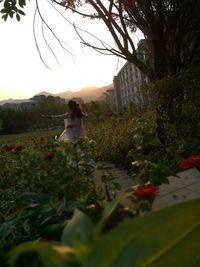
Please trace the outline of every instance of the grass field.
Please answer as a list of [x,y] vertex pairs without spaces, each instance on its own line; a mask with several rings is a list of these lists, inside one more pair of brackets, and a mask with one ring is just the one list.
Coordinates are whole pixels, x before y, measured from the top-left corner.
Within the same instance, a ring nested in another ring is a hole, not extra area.
[[58,136],[62,133],[63,129],[64,128],[60,128],[60,129],[49,130],[32,132],[17,134],[4,135],[0,135],[0,142],[1,144],[12,143],[16,143],[21,144],[29,142],[31,140],[36,140],[42,138],[50,138],[54,139],[54,138],[57,134]]

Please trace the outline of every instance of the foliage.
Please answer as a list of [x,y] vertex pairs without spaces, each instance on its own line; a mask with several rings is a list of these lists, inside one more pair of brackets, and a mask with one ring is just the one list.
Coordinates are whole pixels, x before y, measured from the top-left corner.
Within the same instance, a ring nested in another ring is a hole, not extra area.
[[20,21],[21,17],[19,16],[24,15],[25,15],[24,11],[22,10],[25,6],[26,4],[26,0],[7,0],[3,1],[0,2],[3,2],[4,6],[1,10],[1,13],[3,13],[2,18],[5,22],[7,20],[8,16],[12,19],[15,14],[17,21]]
[[[1,190],[0,203],[0,237],[1,241],[0,250],[0,257],[3,263],[5,260],[4,255],[6,251],[20,243],[32,240],[45,241],[59,241],[61,233],[68,221],[75,209],[79,209],[91,217],[94,222],[98,222],[106,203],[111,202],[110,206],[103,214],[104,218],[110,217],[109,223],[106,219],[100,225],[95,235],[98,236],[102,228],[107,231],[115,226],[126,218],[138,216],[141,211],[148,211],[155,196],[151,192],[151,198],[145,196],[142,200],[133,193],[136,188],[130,190],[124,197],[129,198],[133,203],[133,210],[128,210],[118,202],[122,201],[116,199],[116,190],[120,190],[119,184],[115,181],[115,177],[111,173],[109,167],[98,164],[97,169],[103,170],[103,174],[101,178],[102,189],[98,186],[94,180],[95,164],[89,159],[96,158],[97,147],[95,142],[86,138],[72,144],[59,144],[46,137],[40,136],[29,139],[24,138],[22,143],[5,143],[1,145],[0,163],[0,186]],[[30,243],[26,248],[42,254],[45,251],[52,251],[59,249],[66,251],[66,249],[58,244],[53,249],[47,245],[44,249],[42,244],[38,247]],[[42,266],[42,262],[46,264],[51,260],[41,256],[43,260],[34,257],[35,254],[30,252],[29,257],[33,258],[32,262],[33,266]],[[16,141],[19,136],[11,136],[10,141]],[[24,259],[19,259],[20,264],[24,263]],[[26,134],[26,138],[32,135]],[[60,258],[59,252],[56,257]]]
[[166,152],[156,135],[156,127],[155,114],[153,111],[144,113],[135,114],[124,111],[123,115],[116,117],[112,117],[106,121],[95,127],[94,126],[88,127],[88,136],[96,141],[99,155],[99,159],[108,160],[120,166],[125,167],[131,171],[135,181],[144,184],[149,181],[153,183],[159,184],[166,182],[166,178],[171,172],[171,163],[176,167],[177,163],[171,161],[170,157]]
[[[48,138],[40,137],[23,141],[23,145],[10,143],[0,145],[0,193],[0,257],[1,261],[5,261],[4,253],[16,245],[26,241],[34,240],[47,241],[58,241],[62,231],[75,209],[79,209],[85,212],[91,217],[94,222],[98,221],[106,203],[116,199],[116,190],[120,190],[120,186],[109,171],[109,167],[99,165],[96,167],[92,159],[95,158],[95,142],[86,138],[71,144],[53,142]],[[123,207],[120,206],[120,210],[116,209],[116,216],[121,216],[120,220],[127,216],[136,216],[131,212],[126,214]],[[97,169],[104,170],[98,186],[94,173]],[[119,221],[113,216],[112,227]],[[33,260],[33,264],[40,264],[38,260]],[[128,195],[133,195],[131,191]]]
[[[31,242],[22,244],[12,250],[9,254],[9,261],[12,262],[12,266],[18,266],[18,261],[21,257],[27,263],[29,252],[36,252],[44,264],[40,266],[50,266],[54,267],[67,266],[87,267],[108,266],[122,266],[126,267],[133,266],[159,266],[174,265],[178,267],[197,266],[200,264],[198,255],[199,245],[199,229],[200,215],[199,210],[200,200],[194,200],[182,204],[176,205],[148,215],[126,221],[107,233],[102,233],[103,228],[99,231],[102,222],[108,219],[113,211],[112,205],[107,208],[108,212],[102,219],[96,227],[91,227],[92,221],[83,213],[77,210],[70,221],[66,226],[61,237],[62,243],[57,243]],[[158,228],[160,233],[158,235]]]
[[145,143],[149,136],[154,135],[153,130],[153,124],[151,125],[147,124],[147,120],[149,120],[149,117],[154,116],[153,114],[149,115],[147,114],[140,118],[139,116],[134,116],[132,113],[132,118],[126,118],[126,113],[121,116],[108,118],[106,121],[96,127],[92,124],[90,129],[88,126],[88,133],[92,138],[94,140],[100,145],[100,152],[104,158],[114,162],[119,163],[124,160],[127,154],[128,150],[134,147],[139,148]]
[[87,112],[89,116],[86,121],[86,124],[88,120],[90,124],[96,124],[106,120],[115,113],[110,107],[106,101],[102,100],[98,101],[92,101],[84,105],[84,108]]
[[[98,158],[102,160],[107,160],[114,163],[118,166],[124,167],[130,171],[133,177],[135,182],[143,184],[150,182],[154,184],[160,184],[167,181],[166,177],[177,171],[177,167],[182,159],[191,155],[197,155],[200,153],[199,132],[199,99],[198,94],[199,90],[198,75],[192,75],[191,71],[186,73],[192,76],[194,80],[193,88],[185,84],[184,74],[180,77],[167,79],[159,81],[155,84],[149,84],[147,90],[153,92],[154,98],[150,99],[150,106],[143,112],[138,111],[138,107],[132,104],[118,114],[112,116],[105,121],[101,122],[97,125],[89,123],[87,131],[89,137],[96,141],[98,150]],[[157,133],[157,113],[155,110],[161,101],[169,112],[166,116],[164,122],[165,140],[164,145],[159,139]],[[182,101],[175,101],[177,92],[180,82],[184,88],[183,92],[185,96]],[[161,89],[163,98],[155,97]],[[188,105],[191,107],[193,112],[188,112]],[[194,103],[192,97],[195,96]]]
[[[81,140],[73,144],[63,144],[51,143],[47,140],[43,139],[37,142],[37,146],[29,144],[25,146],[13,145],[1,145],[0,164],[0,186],[1,190],[0,203],[0,224],[1,250],[23,241],[35,239],[57,239],[61,230],[65,224],[65,220],[69,217],[75,208],[79,208],[86,210],[92,203],[94,206],[97,200],[96,193],[96,188],[94,188],[94,167],[90,159],[93,153],[92,144],[85,140]],[[87,212],[92,213],[94,210],[89,208]]]
[[[171,143],[174,139],[178,139],[184,142],[188,139],[188,141],[192,138],[199,138],[200,128],[199,104],[200,98],[200,81],[199,77],[200,70],[199,66],[196,61],[188,68],[176,76],[172,76],[155,82],[144,86],[141,90],[144,97],[148,97],[148,102],[147,109],[157,109],[158,105],[161,109],[160,111],[165,141],[167,143]],[[157,114],[157,120],[158,118],[158,112]]]

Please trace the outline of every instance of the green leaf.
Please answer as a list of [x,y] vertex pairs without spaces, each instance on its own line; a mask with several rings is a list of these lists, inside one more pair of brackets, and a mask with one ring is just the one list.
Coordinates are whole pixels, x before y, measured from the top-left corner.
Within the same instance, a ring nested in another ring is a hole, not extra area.
[[6,239],[5,238],[10,232],[10,224],[8,223],[2,223],[4,224],[0,224],[0,240]]
[[88,216],[82,212],[80,210],[76,209],[72,218],[68,223],[64,229],[61,237],[61,241],[67,245],[72,246],[73,246],[76,241],[80,241],[83,243],[87,244],[91,242],[94,226],[92,222]]
[[14,12],[11,11],[9,14],[10,17],[13,18]]
[[94,237],[95,241],[99,236],[101,233],[104,226],[108,219],[114,211],[119,203],[121,199],[120,198],[116,198],[118,199],[115,199],[109,203],[107,205],[103,212],[101,220],[100,220],[95,229]]
[[19,197],[17,197],[16,201],[21,204],[28,204],[26,205],[35,204],[42,204],[40,205],[48,203],[50,200],[50,196],[46,194],[41,194],[33,192],[26,192],[22,193]]
[[200,199],[198,199],[170,207],[157,212],[153,212],[148,215],[136,218],[125,222],[109,233],[105,235],[97,242],[83,267],[143,267],[141,266],[158,267],[172,266],[181,267],[196,267],[200,266],[199,246],[200,242]]
[[25,14],[22,10],[18,9],[18,13],[22,15],[26,15]]
[[17,21],[20,21],[20,15],[18,14],[16,14],[16,17]]
[[3,18],[5,22],[6,21],[8,17],[8,14],[6,14],[2,16],[2,20]]
[[33,241],[34,242],[30,242],[24,243],[11,250],[12,251],[8,253],[8,257],[11,264],[13,264],[17,259],[17,258],[26,253],[35,252],[36,252],[42,261],[44,267],[65,267],[70,266],[66,263],[72,261],[73,251],[72,249],[65,246],[61,244],[52,244],[43,242],[39,242]]
[[26,0],[19,0],[19,6],[23,8],[26,4]]
[[104,220],[108,219],[116,208],[120,201],[120,198],[116,199],[115,199],[108,204],[104,210],[102,216],[102,220]]
[[1,13],[8,13],[8,10],[4,8],[5,9],[0,10]]

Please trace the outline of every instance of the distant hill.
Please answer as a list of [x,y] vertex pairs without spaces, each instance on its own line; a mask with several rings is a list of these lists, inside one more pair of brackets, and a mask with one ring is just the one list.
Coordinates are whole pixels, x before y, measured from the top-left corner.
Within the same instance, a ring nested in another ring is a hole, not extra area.
[[38,94],[36,95],[43,95],[47,96],[50,95],[54,96],[58,96],[62,98],[68,99],[73,98],[82,98],[85,103],[87,102],[94,101],[102,99],[104,94],[108,89],[112,88],[112,84],[110,84],[110,85],[102,87],[95,87],[91,86],[89,87],[85,87],[78,91],[67,91],[60,93],[56,94],[52,94],[45,91]]
[[[107,90],[113,87],[113,85],[111,84],[103,87],[95,87],[91,86],[85,87],[78,91],[70,91],[70,90],[63,92],[55,94],[49,93],[45,91],[43,91],[37,94],[38,95],[43,95],[47,96],[49,95],[54,96],[58,96],[62,98],[68,99],[73,98],[81,98],[86,104],[86,102],[95,101],[103,99],[103,96],[106,91]],[[21,99],[23,100],[17,99],[18,100],[13,99],[9,99],[7,100],[0,100],[0,105],[2,105],[6,103],[20,103],[29,101],[29,99]]]

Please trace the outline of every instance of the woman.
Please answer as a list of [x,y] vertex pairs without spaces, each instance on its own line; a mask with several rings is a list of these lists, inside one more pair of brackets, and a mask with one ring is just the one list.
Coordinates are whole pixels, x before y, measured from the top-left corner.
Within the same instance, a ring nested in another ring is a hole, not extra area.
[[84,116],[85,118],[86,116],[82,111],[78,103],[77,104],[74,100],[70,100],[68,103],[68,106],[69,112],[66,113],[61,115],[45,115],[41,114],[41,117],[46,118],[63,118],[64,120],[64,124],[65,128],[63,132],[58,138],[57,140],[60,141],[69,142],[73,142],[77,140],[80,137],[84,135],[83,120]]

